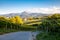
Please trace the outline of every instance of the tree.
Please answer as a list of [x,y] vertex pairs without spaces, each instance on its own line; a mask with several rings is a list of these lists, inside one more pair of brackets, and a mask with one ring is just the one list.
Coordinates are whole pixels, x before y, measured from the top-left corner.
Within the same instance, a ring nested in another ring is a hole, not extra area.
[[22,18],[19,16],[15,16],[16,24],[23,24]]
[[52,32],[60,32],[60,14],[53,14],[53,15],[46,17],[48,18],[42,19],[43,20],[41,25],[40,23],[40,27],[39,25],[40,29],[41,29],[45,31],[49,30],[47,31]]
[[11,17],[9,21],[12,23],[16,23],[16,21],[15,17]]

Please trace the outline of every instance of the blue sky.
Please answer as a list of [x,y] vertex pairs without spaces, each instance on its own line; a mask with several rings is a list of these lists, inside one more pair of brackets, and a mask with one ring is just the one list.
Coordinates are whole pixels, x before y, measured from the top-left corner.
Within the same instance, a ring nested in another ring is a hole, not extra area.
[[[12,12],[15,12],[16,13],[16,12],[22,12],[22,11],[25,11],[27,9],[31,11],[34,8],[35,9],[35,8],[53,8],[53,7],[60,7],[60,0],[0,0],[0,14],[7,14],[7,13],[12,13]],[[34,11],[35,11],[35,10]]]

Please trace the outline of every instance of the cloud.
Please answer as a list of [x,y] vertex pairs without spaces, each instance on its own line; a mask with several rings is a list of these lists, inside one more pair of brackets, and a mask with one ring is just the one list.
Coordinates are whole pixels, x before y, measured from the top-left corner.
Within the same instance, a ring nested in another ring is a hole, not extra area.
[[54,7],[50,8],[36,8],[28,9],[25,11],[29,12],[33,12],[36,13],[34,12],[41,13],[60,13],[60,8],[58,7]]
[[60,7],[55,7],[55,6],[51,8],[36,8],[24,9],[20,10],[22,9],[11,9],[3,10],[5,9],[1,10],[0,8],[0,14],[4,14],[13,13],[19,13],[25,11],[30,13],[34,12],[32,13],[46,13],[47,14],[52,13],[50,14],[56,13],[60,13]]
[[10,9],[5,10],[1,10],[0,8],[0,14],[4,14],[15,13],[19,13],[23,11],[19,9],[12,9],[8,10]]

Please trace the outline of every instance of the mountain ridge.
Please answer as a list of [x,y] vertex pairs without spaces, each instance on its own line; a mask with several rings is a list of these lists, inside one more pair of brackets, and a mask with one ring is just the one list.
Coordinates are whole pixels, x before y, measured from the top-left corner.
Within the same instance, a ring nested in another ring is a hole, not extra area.
[[45,16],[48,16],[50,14],[38,13],[33,13],[25,12],[26,11],[19,13],[12,13],[1,15],[2,16],[10,17],[15,16],[17,15],[23,17],[21,18],[33,17]]

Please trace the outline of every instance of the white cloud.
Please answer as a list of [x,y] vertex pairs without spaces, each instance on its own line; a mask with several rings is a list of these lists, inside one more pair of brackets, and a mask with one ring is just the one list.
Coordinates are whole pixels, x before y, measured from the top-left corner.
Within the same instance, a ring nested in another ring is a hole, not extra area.
[[9,9],[11,10],[8,9],[6,10],[0,10],[0,14],[4,14],[15,13],[19,13],[23,11],[19,9],[17,10],[18,9],[13,10]]
[[48,13],[46,14],[51,13],[60,13],[60,8],[59,7],[55,7],[55,6],[51,8],[37,8],[25,9],[19,10],[21,9],[16,9],[12,10],[14,9],[10,10],[12,9],[8,10],[10,9],[5,10],[1,10],[0,8],[0,14],[4,14],[11,13],[19,13],[25,10],[27,12],[32,12],[36,13],[34,12],[41,13]]
[[58,7],[54,7],[50,8],[36,8],[28,9],[25,11],[29,12],[33,12],[42,13],[60,13],[60,8]]

